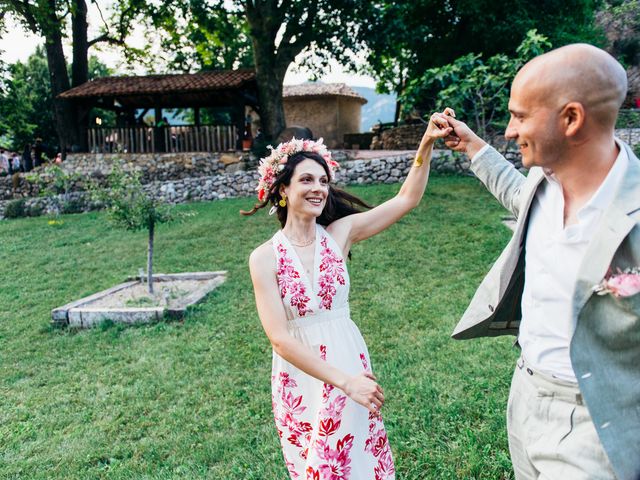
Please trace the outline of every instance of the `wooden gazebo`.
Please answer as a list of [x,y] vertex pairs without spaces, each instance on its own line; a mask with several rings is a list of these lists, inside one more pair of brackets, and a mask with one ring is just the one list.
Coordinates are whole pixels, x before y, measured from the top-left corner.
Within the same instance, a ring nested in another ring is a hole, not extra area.
[[[95,107],[117,111],[124,121],[116,127],[106,127],[86,126],[87,143],[89,152],[126,152],[133,153],[240,150],[245,119],[245,108],[249,106],[257,110],[257,87],[254,69],[240,69],[238,70],[203,72],[194,74],[176,74],[97,78],[62,93],[59,97],[74,102],[86,112]],[[194,125],[178,126],[163,125],[162,109],[194,108]],[[202,125],[200,121],[200,108],[221,107],[229,110],[232,123],[224,125]],[[149,109],[155,112],[155,126],[147,126],[140,120]]]

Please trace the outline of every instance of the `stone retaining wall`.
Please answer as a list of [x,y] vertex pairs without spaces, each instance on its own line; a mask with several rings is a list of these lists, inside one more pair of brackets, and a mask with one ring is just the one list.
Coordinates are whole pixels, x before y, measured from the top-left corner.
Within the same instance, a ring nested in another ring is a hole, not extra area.
[[[70,154],[60,166],[65,172],[73,172],[79,176],[79,180],[73,183],[71,190],[82,190],[86,189],[87,180],[95,180],[99,182],[109,174],[116,162],[121,162],[124,170],[141,172],[141,182],[146,183],[161,181],[167,181],[198,177],[206,177],[244,170],[250,160],[248,155],[243,153],[186,153],[164,154],[130,154],[117,153],[113,154]],[[38,186],[26,181],[23,174],[13,177],[0,177],[0,200],[5,200],[23,197],[33,197],[39,194]],[[46,181],[46,165],[31,172],[31,175],[39,175]]]
[[[424,124],[415,124],[411,125],[405,125],[383,131],[379,138],[374,143],[376,149],[393,150],[398,150],[415,149],[420,142],[426,127]],[[632,146],[640,145],[640,128],[628,128],[626,129],[620,129],[616,130],[616,136]],[[499,138],[493,140],[492,144],[501,143],[503,138],[501,135]]]
[[[204,201],[229,198],[254,196],[258,173],[253,169],[248,171],[242,170],[207,176],[200,176],[162,181],[152,181],[144,184],[145,191],[155,198],[174,204],[192,201]],[[389,183],[401,182],[407,175],[414,158],[414,152],[363,160],[347,160],[344,152],[335,152],[334,157],[342,164],[335,177],[339,185],[360,184]],[[58,196],[25,198],[25,208],[34,214],[43,213],[52,214],[62,212],[69,213],[94,209],[100,207],[88,199],[88,195],[81,191]],[[465,157],[452,155],[449,151],[435,151],[432,163],[432,170],[439,173],[465,173],[468,168],[468,161]],[[0,218],[4,215],[5,207],[10,200],[0,200]]]

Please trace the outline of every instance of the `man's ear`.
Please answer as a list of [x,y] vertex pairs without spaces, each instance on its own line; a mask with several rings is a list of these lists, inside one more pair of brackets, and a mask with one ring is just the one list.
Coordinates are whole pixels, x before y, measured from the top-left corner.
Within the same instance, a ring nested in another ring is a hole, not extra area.
[[578,102],[570,102],[564,106],[560,113],[562,125],[566,136],[568,137],[572,137],[578,134],[584,125],[585,121],[585,110],[582,104]]

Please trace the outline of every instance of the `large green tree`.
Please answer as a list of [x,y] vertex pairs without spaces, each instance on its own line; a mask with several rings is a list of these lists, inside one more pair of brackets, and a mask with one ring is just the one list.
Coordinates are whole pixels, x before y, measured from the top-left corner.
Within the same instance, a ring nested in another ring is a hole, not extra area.
[[167,33],[166,48],[177,47],[173,60],[194,69],[231,68],[254,64],[259,94],[259,111],[264,135],[272,140],[286,127],[282,101],[283,79],[289,67],[300,54],[306,63],[318,72],[327,71],[330,58],[337,58],[346,64],[352,60],[351,51],[359,46],[358,31],[364,15],[370,13],[369,2],[362,0],[211,0],[207,2],[196,0],[170,0],[160,5],[152,4],[148,17],[154,26],[162,28]]
[[[54,151],[58,145],[58,136],[55,125],[54,102],[49,84],[49,73],[46,55],[44,47],[40,46],[24,63],[20,61],[7,66],[3,81],[3,87],[0,96],[0,136],[15,150],[21,151],[26,144],[31,144],[37,136]],[[95,57],[90,56],[87,63],[88,79],[109,75],[111,71]],[[101,117],[110,114],[113,112],[101,112]]]
[[[431,0],[395,1],[380,0],[369,7],[376,10],[368,15],[372,21],[363,24],[359,34],[369,47],[368,63],[363,68],[379,80],[378,89],[384,92],[394,92],[401,96],[409,80],[421,76],[425,70],[447,64],[464,55],[471,53],[482,53],[485,58],[501,53],[512,55],[529,30],[536,29],[556,46],[578,41],[585,41],[601,45],[605,39],[595,24],[595,10],[602,3],[597,0]],[[396,118],[400,113],[397,108]]]
[[[26,30],[44,39],[55,125],[61,150],[65,151],[75,146],[86,150],[86,134],[88,109],[59,98],[59,94],[88,80],[89,48],[100,42],[107,42],[123,45],[130,24],[137,15],[134,3],[130,5],[116,2],[116,8],[111,25],[105,24],[98,35],[90,40],[88,34],[88,12],[86,0],[0,0],[0,17],[11,16]],[[63,41],[69,37],[69,29],[71,30],[72,52],[71,76],[68,72],[68,67],[63,48]]]

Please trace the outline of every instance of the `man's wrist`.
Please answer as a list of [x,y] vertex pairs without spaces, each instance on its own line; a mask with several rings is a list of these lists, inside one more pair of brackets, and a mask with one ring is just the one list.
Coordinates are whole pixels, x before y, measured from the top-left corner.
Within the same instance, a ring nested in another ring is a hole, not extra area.
[[478,153],[488,145],[486,142],[478,138],[478,140],[469,143],[467,147],[465,152],[469,159],[473,159]]

